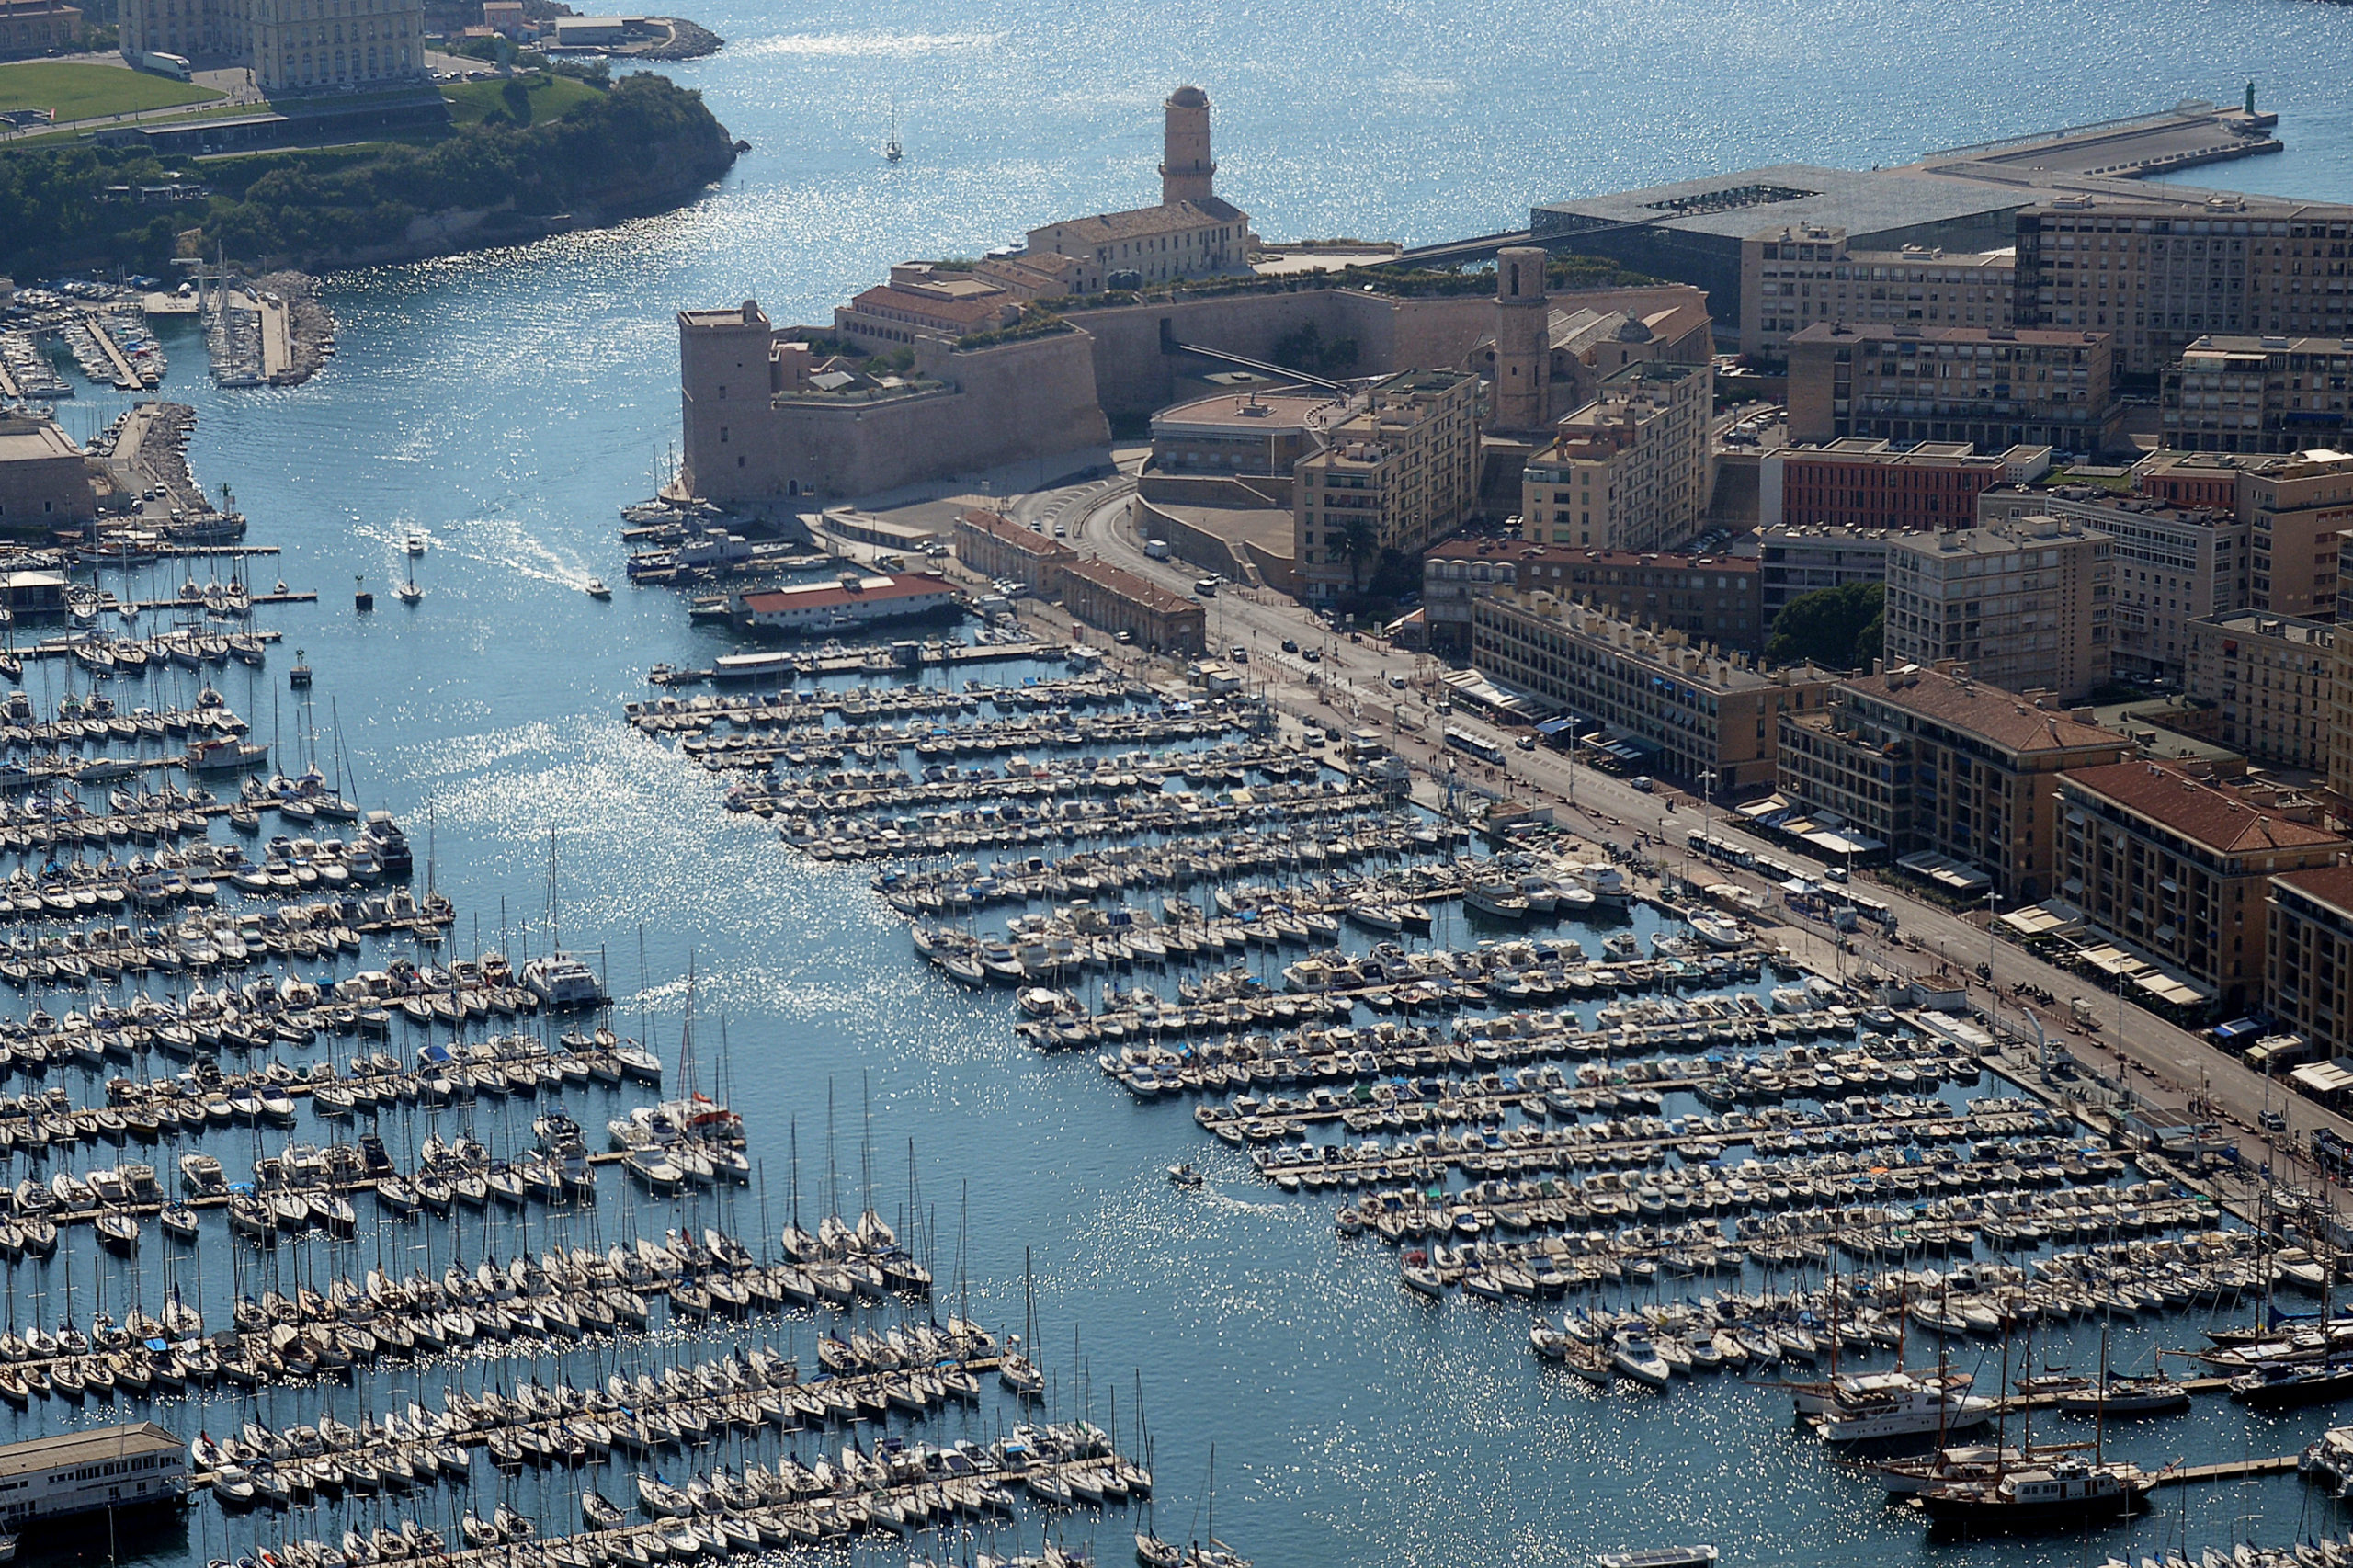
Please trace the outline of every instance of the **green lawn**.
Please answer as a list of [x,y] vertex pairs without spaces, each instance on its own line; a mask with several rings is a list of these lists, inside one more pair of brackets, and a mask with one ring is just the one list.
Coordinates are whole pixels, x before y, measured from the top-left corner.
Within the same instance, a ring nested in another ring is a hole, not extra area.
[[[451,104],[453,122],[460,126],[477,124],[494,111],[521,125],[558,119],[572,109],[600,96],[598,90],[571,77],[538,73],[518,75],[505,81],[495,80],[443,85],[443,95]],[[519,114],[513,100],[518,97],[529,112]]]
[[212,89],[119,66],[52,62],[30,62],[0,65],[0,108],[48,108],[63,120],[209,102],[225,96]]

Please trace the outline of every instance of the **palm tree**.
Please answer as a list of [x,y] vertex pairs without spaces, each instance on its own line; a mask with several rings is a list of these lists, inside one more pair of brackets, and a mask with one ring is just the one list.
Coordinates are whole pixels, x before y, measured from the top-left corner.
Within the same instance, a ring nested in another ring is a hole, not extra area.
[[1362,568],[1366,560],[1377,554],[1379,542],[1373,525],[1365,517],[1352,517],[1345,523],[1337,543],[1337,553],[1351,565],[1351,591],[1362,591]]

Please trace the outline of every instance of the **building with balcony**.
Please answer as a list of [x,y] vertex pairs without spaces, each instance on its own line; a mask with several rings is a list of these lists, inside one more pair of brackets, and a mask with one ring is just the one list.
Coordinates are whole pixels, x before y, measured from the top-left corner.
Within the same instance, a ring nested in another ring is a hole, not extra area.
[[1424,555],[1423,607],[1430,647],[1444,653],[1467,653],[1471,645],[1472,600],[1503,588],[1540,589],[1609,611],[1621,619],[1706,636],[1742,652],[1760,653],[1768,623],[1758,603],[1759,561],[1745,557],[1588,551],[1508,540],[1457,539],[1435,546]]
[[2201,338],[2215,335],[2342,336],[2353,329],[2348,314],[2345,255],[2353,207],[2216,194],[2190,211],[2181,199],[2151,188],[2136,196],[2063,199],[2017,214],[2015,312],[2018,324],[2113,332],[2125,374],[2156,378]]
[[2207,335],[2189,344],[2162,374],[2160,399],[2163,443],[2168,449],[2213,452],[2278,454],[2347,447],[2348,383],[2353,381],[2353,341],[2343,337],[2275,337]]
[[1841,683],[1832,689],[1825,709],[1783,716],[1777,756],[1777,791],[1811,817],[1833,816],[1889,846],[1895,856],[1931,853],[1973,867],[1989,877],[1997,900],[2013,904],[2044,898],[2052,890],[2058,836],[2054,780],[2065,769],[2113,764],[2133,755],[2128,737],[2092,722],[2087,710],[2055,710],[1947,667],[1930,669],[1906,665]]
[[1741,244],[1740,344],[1744,352],[1779,359],[1789,336],[1817,322],[1990,327],[2011,326],[2015,250],[1949,251],[1939,246],[1911,244],[1893,250],[1849,250],[1847,230],[1835,225],[1802,222],[1767,229],[1745,238]]
[[2353,1055],[2353,866],[2341,865],[2284,873],[2270,880],[2268,903],[2264,1009],[2280,1029],[2300,1036],[2325,1061]]
[[1460,370],[1407,370],[1374,382],[1362,406],[1324,426],[1324,449],[1299,460],[1293,471],[1294,556],[1306,599],[1327,603],[1363,586],[1387,553],[1415,555],[1461,527],[1477,497],[1477,378]]
[[2063,451],[2097,455],[2121,439],[2123,406],[2114,389],[2111,339],[2104,333],[2028,328],[1912,327],[1817,322],[1788,339],[1789,439],[1818,445],[1852,436],[1897,441],[1968,442],[1984,449],[2044,445]]
[[2316,772],[2327,770],[2334,695],[2336,627],[2326,622],[2247,609],[2188,622],[2188,652],[2184,695],[2212,705],[2218,720],[2215,738],[2256,762],[2275,767]]
[[1768,628],[1790,600],[1811,592],[1858,583],[1884,583],[1891,531],[1878,528],[1784,523],[1762,528],[1759,540],[1760,611]]
[[1698,533],[1712,498],[1712,460],[1709,435],[1713,383],[1711,365],[1654,361],[1632,363],[1603,379],[1597,400],[1560,422],[1552,440],[1528,459],[1522,480],[1522,537],[1558,546],[1638,551],[1667,548]]
[[2120,946],[2211,989],[2227,1009],[2241,1009],[2258,1001],[2267,983],[2268,881],[2276,875],[2335,866],[2348,842],[2322,825],[2312,804],[2277,789],[2232,786],[2174,765],[2138,760],[2063,772],[2057,779],[2060,817],[2059,895]]
[[2110,645],[2113,669],[2120,676],[2182,679],[2188,650],[2187,625],[2199,618],[2233,612],[2248,603],[2249,528],[2234,508],[2173,504],[2153,496],[2115,494],[2093,485],[2064,485],[2041,489],[1999,488],[1978,497],[1978,517],[1982,523],[2016,522],[2038,516],[2071,518],[2110,537],[2115,572]]
[[1656,631],[1546,591],[1510,589],[1472,600],[1472,664],[1497,681],[1562,708],[1654,758],[1652,769],[1726,794],[1773,782],[1781,715],[1820,709],[1837,676],[1811,665],[1765,671],[1745,655],[1727,656],[1682,631]]
[[1889,665],[1964,664],[1973,677],[2016,693],[2048,692],[2071,702],[2107,684],[2110,674],[2110,612],[2115,572],[2110,538],[2072,518],[2037,517],[1964,530],[1889,536],[1884,656]]

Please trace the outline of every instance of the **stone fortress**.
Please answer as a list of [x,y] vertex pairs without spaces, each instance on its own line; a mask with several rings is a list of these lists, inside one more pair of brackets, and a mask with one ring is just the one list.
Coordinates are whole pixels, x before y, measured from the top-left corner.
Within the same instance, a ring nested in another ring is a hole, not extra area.
[[[1523,379],[1506,424],[1490,415],[1486,423],[1535,437],[1512,450],[1531,449],[1560,415],[1586,404],[1604,378],[1641,360],[1706,361],[1710,348],[1706,294],[1679,284],[1547,295],[1541,251],[1517,252],[1516,272],[1499,272],[1500,299],[1475,294],[1405,297],[1301,281],[1294,288],[1132,301],[1127,291],[1174,280],[1250,274],[1250,217],[1215,192],[1209,96],[1184,85],[1166,99],[1158,205],[1051,222],[1028,230],[1024,246],[965,265],[910,261],[836,311],[832,327],[775,325],[756,303],[679,312],[684,488],[721,506],[756,509],[787,498],[853,496],[1095,446],[1162,409],[1214,392],[1203,359],[1169,349],[1179,342],[1267,363],[1302,334],[1356,346],[1350,378],[1371,381],[1415,369],[1465,369],[1494,384],[1506,371]],[[1517,494],[1517,468],[1483,482],[1497,494]]]

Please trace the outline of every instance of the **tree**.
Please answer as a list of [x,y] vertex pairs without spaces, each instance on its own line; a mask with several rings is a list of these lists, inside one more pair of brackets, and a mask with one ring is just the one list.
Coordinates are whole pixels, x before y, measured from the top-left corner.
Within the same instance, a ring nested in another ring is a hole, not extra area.
[[1768,662],[1791,665],[1809,660],[1826,666],[1846,669],[1865,668],[1879,653],[1883,641],[1883,584],[1856,583],[1808,593],[1791,600],[1776,619],[1765,651]]
[[1360,517],[1349,517],[1345,523],[1337,541],[1337,553],[1351,565],[1351,589],[1361,590],[1363,570],[1367,560],[1375,554],[1378,547],[1378,535],[1370,520]]

